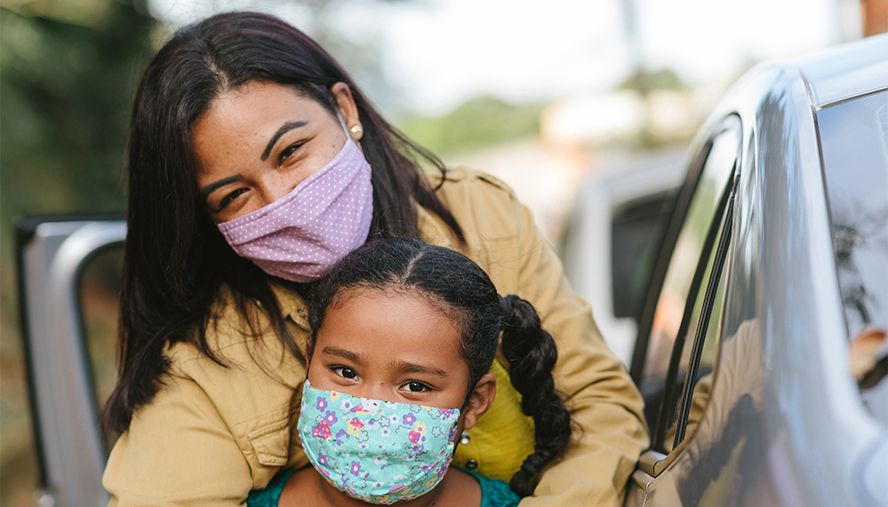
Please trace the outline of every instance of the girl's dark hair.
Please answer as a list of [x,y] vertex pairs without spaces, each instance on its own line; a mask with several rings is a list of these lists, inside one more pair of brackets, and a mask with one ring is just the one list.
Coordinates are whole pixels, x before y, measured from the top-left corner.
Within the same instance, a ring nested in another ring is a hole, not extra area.
[[334,266],[326,276],[313,287],[309,305],[309,319],[312,331],[310,344],[314,342],[329,307],[338,304],[345,289],[363,288],[411,293],[428,298],[434,304],[452,312],[459,324],[462,337],[459,352],[470,367],[469,394],[481,376],[490,370],[497,348],[499,336],[502,331],[502,352],[508,362],[511,383],[522,396],[521,410],[534,420],[535,442],[534,453],[527,457],[510,482],[511,489],[521,496],[531,496],[545,464],[562,454],[571,436],[570,413],[555,389],[552,371],[557,359],[557,352],[553,337],[541,327],[540,318],[531,304],[515,295],[501,297],[487,274],[469,258],[451,249],[429,245],[415,239],[390,239],[373,240],[350,254]]
[[169,366],[163,354],[164,347],[176,342],[189,342],[220,365],[225,364],[207,342],[206,329],[210,320],[210,307],[224,285],[229,288],[236,308],[257,337],[257,305],[268,318],[275,333],[292,355],[301,356],[283,321],[267,275],[232,251],[200,203],[196,173],[197,163],[191,140],[191,127],[219,94],[258,80],[288,85],[318,102],[335,115],[336,107],[330,88],[339,81],[349,86],[364,130],[361,147],[372,168],[374,210],[370,236],[418,236],[416,204],[436,213],[463,242],[462,229],[422,175],[417,161],[424,160],[444,172],[444,165],[433,155],[409,140],[382,118],[351,78],[331,56],[301,31],[270,15],[247,12],[234,12],[217,15],[178,30],[156,55],[144,73],[134,101],[129,135],[128,158],[129,199],[122,288],[117,385],[106,406],[105,423],[111,431],[124,432],[129,426],[134,410],[152,400]]

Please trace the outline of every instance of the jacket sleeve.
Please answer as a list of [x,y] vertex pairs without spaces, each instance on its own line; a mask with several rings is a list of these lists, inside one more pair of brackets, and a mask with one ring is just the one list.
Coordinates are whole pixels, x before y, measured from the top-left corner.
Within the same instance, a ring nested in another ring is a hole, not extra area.
[[512,203],[518,220],[519,266],[518,294],[531,302],[541,315],[543,325],[552,335],[558,346],[558,361],[554,372],[556,387],[564,397],[571,412],[574,434],[565,455],[544,472],[534,494],[521,502],[521,507],[534,507],[576,505],[621,506],[626,484],[641,452],[648,446],[648,436],[643,414],[643,402],[626,370],[608,348],[594,322],[589,305],[573,291],[566,279],[559,258],[535,226],[529,210],[513,198]]
[[230,506],[243,504],[252,486],[250,468],[235,440],[210,398],[193,379],[180,376],[168,375],[163,386],[150,403],[139,409],[134,416],[128,431],[122,435],[112,450],[103,479],[103,485],[111,494],[110,506]]

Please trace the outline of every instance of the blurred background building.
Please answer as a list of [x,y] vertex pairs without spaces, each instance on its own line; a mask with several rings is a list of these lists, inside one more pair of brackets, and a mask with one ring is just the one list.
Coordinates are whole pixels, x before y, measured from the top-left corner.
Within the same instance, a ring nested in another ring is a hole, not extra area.
[[[0,315],[0,505],[29,505],[36,474],[16,309],[12,221],[19,214],[122,213],[125,207],[123,157],[128,114],[134,87],[149,58],[176,28],[220,11],[238,9],[270,11],[307,32],[333,53],[395,124],[451,164],[486,170],[507,181],[533,210],[543,231],[557,245],[578,190],[587,181],[624,170],[640,159],[680,160],[686,144],[721,93],[744,70],[763,59],[797,55],[888,29],[888,0],[750,0],[743,2],[700,0],[626,0],[533,2],[498,0],[475,2],[452,0],[231,0],[3,0],[0,13]],[[80,295],[101,397],[114,382],[113,348],[119,251],[100,257],[84,275]]]

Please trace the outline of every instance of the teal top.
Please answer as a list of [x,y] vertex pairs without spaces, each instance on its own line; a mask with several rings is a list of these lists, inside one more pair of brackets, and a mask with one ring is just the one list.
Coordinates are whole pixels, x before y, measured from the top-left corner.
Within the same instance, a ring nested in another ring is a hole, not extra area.
[[477,480],[481,488],[481,502],[480,507],[516,507],[521,499],[517,494],[513,492],[505,482],[488,478],[469,470],[459,469]]
[[[460,469],[477,480],[481,489],[481,502],[480,507],[516,507],[521,498],[511,490],[507,484],[501,481],[487,478],[469,470]],[[248,507],[277,507],[280,497],[285,486],[296,469],[285,469],[276,474],[265,489],[251,491],[247,500]]]

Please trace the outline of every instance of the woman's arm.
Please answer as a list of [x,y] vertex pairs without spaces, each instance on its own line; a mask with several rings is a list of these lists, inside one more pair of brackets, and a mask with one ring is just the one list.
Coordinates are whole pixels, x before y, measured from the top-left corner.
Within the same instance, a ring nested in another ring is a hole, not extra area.
[[520,269],[517,293],[532,303],[542,317],[543,325],[552,335],[558,346],[558,362],[554,373],[557,390],[565,397],[576,431],[562,460],[555,463],[544,473],[533,497],[527,498],[520,504],[524,507],[579,505],[622,505],[626,484],[640,454],[648,445],[648,436],[643,414],[643,402],[626,370],[608,348],[595,324],[588,304],[575,294],[565,278],[560,260],[535,226],[530,211],[513,197],[512,202],[519,226],[518,236]]
[[241,505],[252,487],[250,468],[235,440],[210,398],[194,380],[170,375],[151,403],[137,411],[127,432],[122,435],[112,450],[103,479],[103,486],[112,494],[111,506],[203,505]]
[[222,319],[212,326],[212,343],[229,366],[220,366],[190,345],[181,343],[171,346],[166,355],[172,365],[153,401],[136,411],[129,428],[115,444],[106,466],[103,483],[112,496],[111,505],[242,505],[251,490],[264,488],[281,466],[302,466],[306,462],[290,431],[298,401],[296,394],[306,374],[302,363],[286,352],[273,334],[262,335],[264,346],[246,340],[234,316],[221,311]]

